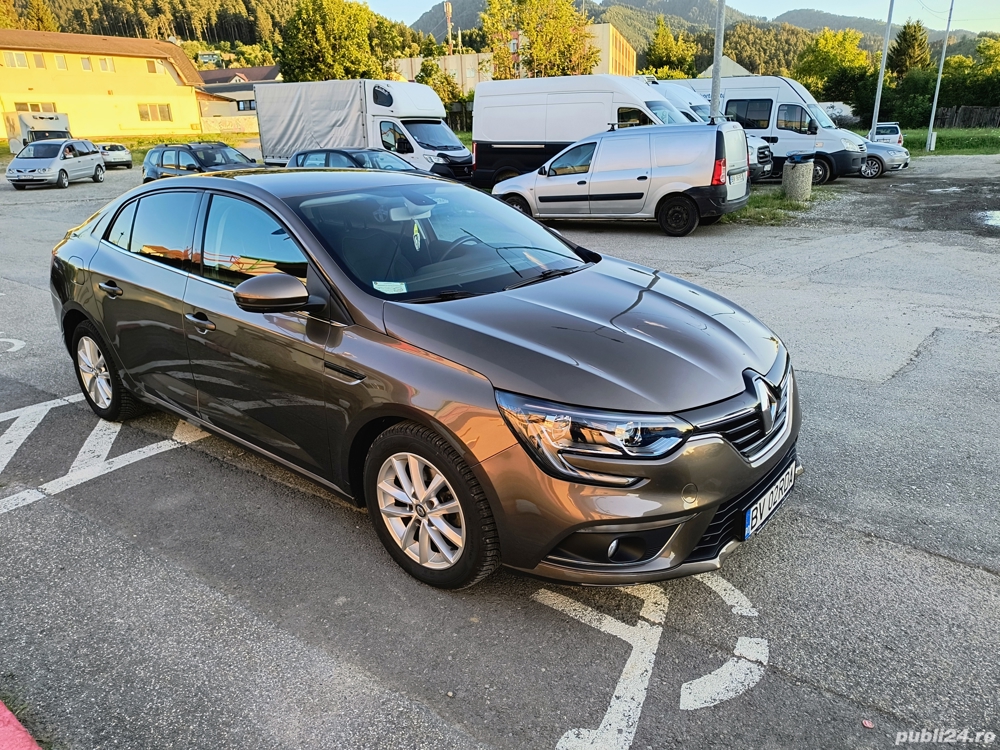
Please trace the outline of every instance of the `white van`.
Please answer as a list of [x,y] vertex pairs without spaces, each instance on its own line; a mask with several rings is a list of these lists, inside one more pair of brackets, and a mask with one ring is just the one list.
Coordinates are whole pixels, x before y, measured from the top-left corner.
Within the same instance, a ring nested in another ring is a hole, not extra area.
[[580,140],[534,171],[498,183],[491,192],[517,209],[541,219],[623,219],[656,220],[666,234],[684,237],[700,225],[715,224],[723,215],[743,208],[749,199],[748,156],[744,130],[735,122],[725,122],[715,125],[704,123],[636,128],[600,133]]
[[690,121],[661,96],[655,96],[643,82],[620,76],[601,74],[482,82],[476,86],[473,113],[474,186],[488,187],[516,175],[533,171],[567,146],[592,133],[641,125],[684,124]]
[[11,154],[16,155],[28,144],[36,141],[45,140],[68,139],[72,137],[70,132],[68,115],[62,113],[46,112],[26,112],[16,111],[3,114],[7,139]]
[[471,178],[472,155],[446,124],[444,105],[431,87],[419,83],[366,80],[331,80],[316,82],[290,83],[273,83],[255,86],[256,108],[264,163],[268,165],[285,165],[290,157],[298,151],[340,148],[379,148],[396,153],[415,167],[450,178],[467,181]]
[[[737,76],[721,78],[722,111],[728,117],[740,123],[749,135],[759,136],[769,143],[775,164],[775,174],[779,173],[788,154],[798,152],[815,153],[814,170],[814,184],[822,184],[843,175],[859,173],[866,157],[865,140],[856,134],[836,127],[810,93],[798,81],[778,76]],[[709,77],[675,81],[710,99],[712,82]]]

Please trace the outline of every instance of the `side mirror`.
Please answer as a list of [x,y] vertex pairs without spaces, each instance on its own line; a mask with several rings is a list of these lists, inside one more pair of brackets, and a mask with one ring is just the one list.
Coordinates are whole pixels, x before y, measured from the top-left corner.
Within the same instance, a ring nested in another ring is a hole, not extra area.
[[807,132],[811,135],[814,135],[818,133],[818,122],[814,119],[810,119]]
[[310,303],[309,293],[300,279],[284,273],[272,273],[249,278],[238,285],[232,292],[238,308],[248,312],[263,313],[289,312],[305,309]]
[[538,169],[538,174],[543,176],[548,174],[547,168],[546,168],[545,164]]
[[189,164],[184,167],[188,171],[199,171],[199,167],[197,165],[193,164]]
[[408,140],[404,137],[399,137],[396,141],[396,149],[397,153],[412,153],[413,149],[411,145]]

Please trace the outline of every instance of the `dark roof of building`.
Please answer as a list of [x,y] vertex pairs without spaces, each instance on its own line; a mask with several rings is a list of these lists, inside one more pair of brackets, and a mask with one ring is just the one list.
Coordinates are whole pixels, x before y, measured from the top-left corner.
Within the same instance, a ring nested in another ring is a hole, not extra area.
[[11,29],[0,29],[0,48],[14,50],[146,58],[168,60],[186,85],[200,85],[201,79],[195,66],[179,46],[159,40],[51,32]]
[[201,79],[207,84],[235,83],[240,81],[249,82],[275,81],[280,74],[280,66],[276,65],[242,68],[232,68],[216,70],[200,70]]

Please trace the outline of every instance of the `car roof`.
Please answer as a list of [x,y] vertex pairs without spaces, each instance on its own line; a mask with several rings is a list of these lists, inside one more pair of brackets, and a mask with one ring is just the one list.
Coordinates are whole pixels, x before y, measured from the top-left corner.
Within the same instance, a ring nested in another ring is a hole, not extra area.
[[223,188],[227,182],[243,183],[268,193],[279,199],[304,195],[385,187],[425,184],[428,180],[456,184],[452,181],[432,176],[399,171],[389,171],[354,169],[297,168],[293,169],[236,170],[186,177],[174,177],[167,181],[167,186],[210,187],[216,182],[216,187]]

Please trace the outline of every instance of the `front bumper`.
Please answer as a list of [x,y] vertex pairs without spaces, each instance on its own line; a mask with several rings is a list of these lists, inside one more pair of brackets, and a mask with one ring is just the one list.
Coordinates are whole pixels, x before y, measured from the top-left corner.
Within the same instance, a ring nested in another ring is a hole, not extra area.
[[[660,460],[641,461],[642,480],[631,487],[617,488],[579,484],[554,478],[541,471],[519,444],[478,465],[495,495],[495,515],[500,529],[502,559],[507,566],[530,575],[564,583],[614,586],[670,579],[719,568],[724,558],[741,543],[744,513],[797,459],[795,445],[801,421],[794,378],[791,374],[787,419],[761,452],[749,460],[720,435],[707,432],[690,438],[678,452]],[[597,562],[568,556],[565,550],[582,537],[587,538],[654,536],[664,543],[636,562]]]
[[37,173],[25,174],[7,175],[8,182],[12,184],[35,185],[54,185],[58,179],[58,171],[56,172],[43,175],[38,175]]
[[742,209],[747,203],[749,199],[751,178],[746,181],[746,192],[741,198],[728,199],[728,186],[722,185],[690,188],[684,193],[694,200],[701,216],[716,216],[728,214]]
[[129,156],[108,156],[106,155],[102,157],[105,165],[108,166],[123,166],[132,164],[132,158]]
[[473,169],[471,160],[467,163],[456,163],[440,164],[436,163],[431,166],[430,171],[435,174],[451,179],[462,182],[471,182],[473,174]]
[[764,179],[770,176],[772,171],[772,162],[767,162],[765,163],[754,163],[749,165],[751,183],[759,180]]
[[851,151],[845,149],[831,153],[822,153],[833,163],[834,176],[840,176],[859,173],[867,157],[867,153]]

